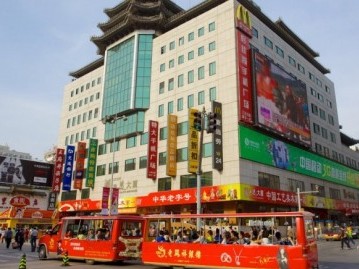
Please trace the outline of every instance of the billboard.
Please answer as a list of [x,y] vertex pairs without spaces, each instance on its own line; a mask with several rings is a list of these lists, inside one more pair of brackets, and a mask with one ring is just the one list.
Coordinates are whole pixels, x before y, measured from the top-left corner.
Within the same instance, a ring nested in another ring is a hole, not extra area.
[[52,187],[53,171],[53,164],[46,163],[33,161],[29,160],[23,160],[19,158],[13,157],[8,157],[0,156],[0,184],[23,185],[45,186]]
[[306,85],[269,59],[257,51],[252,50],[252,55],[254,100],[256,119],[256,123],[260,126],[270,130],[291,140],[309,147],[311,142],[309,115]]

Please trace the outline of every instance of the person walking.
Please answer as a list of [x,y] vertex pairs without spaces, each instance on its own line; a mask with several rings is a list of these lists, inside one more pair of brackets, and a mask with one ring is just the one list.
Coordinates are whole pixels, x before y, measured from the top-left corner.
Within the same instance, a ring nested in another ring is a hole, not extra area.
[[31,252],[35,252],[36,248],[36,243],[38,235],[38,231],[36,227],[31,230],[30,239],[31,248]]
[[350,224],[349,227],[348,225],[346,229],[346,233],[348,240],[350,246],[350,243],[352,243],[354,247],[356,244],[353,238],[352,233],[352,228]]
[[5,236],[6,248],[9,249],[11,243],[12,237],[13,239],[13,234],[11,228],[9,227],[7,231],[6,229]]
[[341,233],[340,237],[341,239],[341,247],[342,251],[344,248],[344,244],[346,244],[347,248],[350,249],[351,249],[348,239],[346,231],[346,226],[344,225],[342,225],[341,229],[340,227]]
[[19,251],[23,250],[22,249],[22,247],[25,241],[24,231],[23,228],[22,228],[18,229],[18,230],[15,235],[15,242],[17,243]]

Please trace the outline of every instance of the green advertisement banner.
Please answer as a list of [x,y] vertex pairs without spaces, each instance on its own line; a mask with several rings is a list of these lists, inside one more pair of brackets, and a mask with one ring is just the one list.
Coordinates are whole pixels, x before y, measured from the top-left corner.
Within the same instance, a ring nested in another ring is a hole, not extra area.
[[98,140],[96,139],[90,139],[89,142],[88,156],[88,160],[86,174],[86,187],[89,187],[94,188],[96,173],[97,154]]
[[309,176],[332,182],[357,189],[359,189],[359,172],[340,164],[293,146],[282,141],[265,135],[243,126],[239,125],[239,141],[241,158],[246,159],[268,165]]

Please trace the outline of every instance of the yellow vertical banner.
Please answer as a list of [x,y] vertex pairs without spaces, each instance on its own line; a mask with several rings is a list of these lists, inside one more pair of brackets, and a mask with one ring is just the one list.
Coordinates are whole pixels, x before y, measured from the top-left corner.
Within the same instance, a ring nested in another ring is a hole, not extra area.
[[166,170],[166,174],[169,176],[176,176],[177,172],[177,116],[175,115],[168,115],[167,120],[168,131],[167,146],[167,151]]
[[199,112],[197,111],[199,110],[190,108],[188,112],[188,172],[191,173],[196,173],[198,168],[198,164],[199,156],[198,157],[199,149],[199,134],[197,130],[194,127],[195,112]]

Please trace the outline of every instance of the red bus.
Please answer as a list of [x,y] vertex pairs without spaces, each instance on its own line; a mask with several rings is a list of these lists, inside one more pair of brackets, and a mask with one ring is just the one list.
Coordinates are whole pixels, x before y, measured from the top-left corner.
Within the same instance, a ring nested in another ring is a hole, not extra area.
[[66,217],[62,218],[60,222],[39,239],[38,250],[39,258],[44,259],[52,257],[60,258],[67,254],[69,259],[85,260],[87,264],[92,264],[96,261],[107,262],[113,262],[131,259],[139,259],[141,255],[142,241],[145,224],[145,220],[139,216],[129,215],[101,216],[86,216]]
[[162,266],[208,268],[277,268],[284,269],[289,268],[300,269],[318,268],[318,251],[314,233],[313,214],[306,212],[272,212],[268,213],[251,213],[180,215],[159,215],[145,216],[146,226],[142,251],[142,260],[144,264]]

